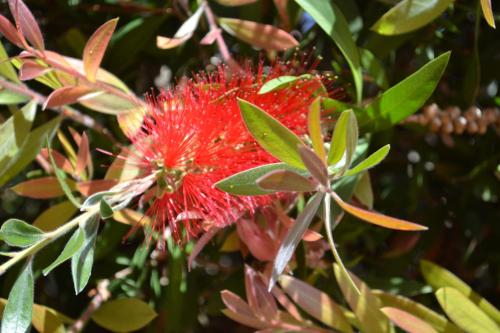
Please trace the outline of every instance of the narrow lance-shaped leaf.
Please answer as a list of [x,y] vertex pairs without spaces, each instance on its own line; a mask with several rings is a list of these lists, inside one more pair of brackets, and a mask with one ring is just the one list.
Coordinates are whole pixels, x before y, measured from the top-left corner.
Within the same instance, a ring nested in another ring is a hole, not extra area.
[[273,170],[259,178],[256,181],[257,186],[265,190],[277,191],[294,192],[307,192],[314,191],[316,188],[315,184],[308,179],[293,171],[287,170]]
[[481,6],[484,18],[491,27],[496,28],[495,21],[495,20],[492,9],[491,0],[481,0]]
[[[301,78],[297,76],[281,76],[276,78],[275,78],[268,81],[263,84],[259,91],[259,94],[264,94],[278,90],[288,87],[299,80]],[[306,74],[304,75],[308,75],[310,74]]]
[[47,98],[43,105],[43,109],[57,107],[69,104],[73,104],[78,102],[78,99],[92,92],[91,88],[83,86],[68,86],[60,88],[53,91]]
[[9,294],[8,302],[4,309],[1,324],[1,332],[16,333],[24,333],[28,332],[32,318],[32,308],[34,301],[34,282],[32,268],[32,262],[30,259],[24,267],[14,284]]
[[430,325],[421,319],[409,313],[399,309],[391,307],[385,307],[381,309],[381,310],[389,319],[404,330],[409,333],[437,333],[437,331]]
[[306,146],[299,146],[299,153],[304,164],[313,177],[317,182],[326,187],[328,187],[329,183],[328,172],[325,162],[314,152]]
[[323,198],[324,194],[322,193],[316,193],[297,218],[294,225],[289,230],[282,242],[275,259],[271,279],[269,285],[269,290],[271,290],[275,283],[286,267],[292,256],[296,248],[310,224]]
[[41,31],[35,18],[29,9],[26,5],[22,0],[8,0],[10,10],[13,15],[16,25],[18,29],[27,40],[36,48],[43,51],[45,47],[43,37]]
[[163,49],[167,49],[174,48],[182,44],[186,41],[191,38],[199,23],[201,17],[204,11],[204,6],[202,3],[198,8],[181,26],[175,34],[173,38],[170,38],[161,36],[157,36],[156,44],[158,48]]
[[360,163],[345,173],[346,176],[353,175],[364,171],[375,166],[383,160],[384,160],[387,155],[388,154],[390,149],[390,145],[388,144],[387,144],[372,154]]
[[249,169],[235,174],[216,183],[215,187],[225,192],[235,195],[260,195],[272,193],[276,191],[262,189],[257,183],[258,179],[272,171],[279,170],[286,170],[300,172],[304,175],[304,171],[291,167],[284,163],[273,163]]
[[294,167],[301,169],[305,168],[297,148],[304,144],[296,135],[277,120],[255,105],[242,99],[238,99],[238,103],[242,114],[243,119],[248,129],[256,140],[265,150],[278,159]]
[[12,23],[4,16],[0,14],[0,33],[12,43],[16,45],[21,48],[23,48],[23,46],[21,38],[19,33]]
[[328,165],[333,165],[339,162],[344,157],[345,159],[341,170],[345,170],[349,167],[356,149],[358,138],[358,128],[356,118],[352,110],[347,110],[342,112],[336,123],[331,143],[330,150],[328,154]]
[[96,79],[97,72],[101,64],[105,52],[109,42],[118,22],[118,18],[115,18],[106,22],[95,31],[89,39],[84,49],[83,54],[83,63],[84,69],[86,76],[90,81],[94,82]]
[[361,69],[359,51],[354,41],[351,33],[349,29],[349,25],[341,10],[331,1],[303,0],[295,0],[302,8],[312,16],[317,23],[332,39],[338,47],[347,61],[352,72],[356,90],[356,99],[359,103],[362,99],[363,79]]
[[418,29],[428,24],[441,15],[449,6],[454,0],[404,0],[399,2],[381,17],[374,25],[371,29],[382,35],[395,35],[407,33]]
[[327,325],[342,332],[349,333],[353,331],[349,323],[345,317],[342,310],[339,305],[332,300],[327,294],[315,288],[308,284],[288,275],[281,275],[279,279],[280,284],[285,291],[292,299],[296,303],[306,312],[315,318]]
[[57,258],[47,267],[43,271],[43,275],[46,276],[55,268],[64,262],[69,259],[80,249],[84,242],[84,233],[79,227],[73,234],[66,244],[63,250]]
[[317,97],[312,103],[309,109],[308,118],[308,128],[309,134],[312,144],[314,150],[321,160],[326,161],[326,156],[324,147],[323,136],[321,130],[321,97]]
[[436,297],[442,308],[449,318],[465,331],[469,333],[494,333],[499,332],[499,328],[492,319],[491,319],[474,303],[459,291],[451,287],[445,287],[440,289],[436,293]]
[[427,283],[433,287],[436,290],[443,287],[451,287],[459,291],[480,307],[487,314],[500,325],[500,311],[487,300],[475,292],[463,281],[454,274],[446,269],[426,260],[422,260],[420,264],[421,271]]
[[386,91],[381,95],[376,98],[365,108],[365,112],[358,113],[358,121],[361,127],[367,131],[379,131],[390,127],[405,119],[410,115],[417,111],[427,100],[431,95],[436,87],[448,63],[450,56],[450,52],[447,52],[429,62],[417,71]]
[[87,218],[80,227],[84,234],[84,244],[79,249],[71,258],[71,270],[74,287],[76,294],[80,293],[85,287],[90,279],[94,258],[95,243],[96,241],[99,224],[99,218],[95,215]]
[[231,18],[219,18],[219,23],[222,28],[232,35],[254,46],[267,50],[271,50],[282,51],[291,48],[296,47],[298,44],[297,40],[287,32],[271,25],[261,24],[256,22]]
[[396,230],[413,231],[418,231],[427,230],[427,227],[417,224],[403,220],[387,216],[370,211],[365,210],[351,205],[343,201],[335,192],[331,192],[330,194],[337,204],[344,210],[350,214],[358,218],[367,222],[381,226],[387,228]]
[[50,158],[51,165],[53,169],[60,186],[64,193],[71,202],[77,207],[81,207],[81,204],[79,200],[73,195],[72,190],[69,186],[66,180],[67,177],[65,172],[57,167],[57,166],[53,157],[51,153],[50,142],[48,138],[47,141],[47,148],[48,154]]
[[11,246],[22,247],[28,247],[39,241],[43,239],[45,235],[41,230],[21,220],[17,219],[10,219],[1,225],[0,232],[0,239],[6,243]]

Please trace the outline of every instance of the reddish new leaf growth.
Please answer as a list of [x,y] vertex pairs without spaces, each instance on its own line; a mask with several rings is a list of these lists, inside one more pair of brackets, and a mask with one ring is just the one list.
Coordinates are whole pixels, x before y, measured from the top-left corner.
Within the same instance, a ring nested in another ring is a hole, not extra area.
[[23,48],[23,43],[20,34],[8,19],[2,15],[0,15],[0,33],[12,43],[18,46],[19,47]]
[[62,106],[68,104],[72,104],[77,102],[79,98],[92,92],[92,88],[81,86],[69,86],[63,87],[55,90],[48,96],[43,106],[43,109],[57,107]]
[[31,60],[25,60],[22,65],[19,72],[19,76],[20,80],[25,81],[37,78],[38,77],[43,75],[51,70],[51,69],[41,65],[35,61]]
[[[266,74],[262,65],[254,72],[248,65],[243,72],[227,75],[225,67],[221,66],[212,74],[201,73],[170,91],[164,92],[150,102],[151,106],[141,130],[131,138],[136,149],[134,161],[142,170],[143,175],[157,173],[157,188],[145,195],[145,200],[153,199],[148,214],[154,217],[154,229],[162,231],[168,222],[175,238],[179,240],[182,236],[180,225],[186,226],[188,238],[202,231],[225,226],[235,221],[245,212],[253,213],[257,208],[273,203],[273,196],[232,196],[215,188],[214,184],[220,180],[241,171],[261,165],[276,162],[276,159],[262,149],[247,130],[238,107],[237,98],[246,100],[260,107],[297,134],[304,136],[307,132],[307,115],[309,106],[318,90],[320,84],[319,79],[301,80],[294,86],[265,94],[257,93],[266,81],[283,75],[300,74],[293,71],[292,64],[275,63]],[[194,213],[197,218],[178,219],[179,214]]]
[[92,82],[96,80],[96,75],[101,63],[105,52],[112,35],[116,27],[118,20],[117,18],[105,23],[95,31],[88,41],[85,47],[83,54],[83,58],[84,70],[87,77]]
[[13,16],[16,23],[17,30],[36,48],[40,50],[44,50],[45,48],[43,37],[40,29],[36,20],[33,15],[29,9],[22,0],[8,0],[10,10]]

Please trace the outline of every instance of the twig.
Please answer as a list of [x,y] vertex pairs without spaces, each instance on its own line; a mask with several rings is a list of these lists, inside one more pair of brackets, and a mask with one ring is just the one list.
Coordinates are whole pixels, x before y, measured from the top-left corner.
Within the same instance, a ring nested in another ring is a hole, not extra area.
[[[68,106],[63,106],[56,108],[49,108],[50,110],[58,113],[65,117],[73,120],[105,136],[111,140],[115,144],[119,144],[117,140],[114,137],[109,131],[109,130],[94,120],[93,118],[81,113],[77,110]],[[4,79],[0,78],[0,86],[6,89],[29,97],[37,102],[37,104],[42,105],[46,102],[46,97],[34,91],[25,85],[23,84],[16,84],[8,81]]]

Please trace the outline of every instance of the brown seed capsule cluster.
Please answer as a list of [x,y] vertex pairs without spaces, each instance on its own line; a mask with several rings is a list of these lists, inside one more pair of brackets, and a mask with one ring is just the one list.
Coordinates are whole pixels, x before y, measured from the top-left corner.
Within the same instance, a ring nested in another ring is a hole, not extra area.
[[465,134],[476,135],[484,135],[490,126],[500,135],[500,108],[486,108],[482,110],[474,106],[464,111],[456,106],[450,106],[445,109],[441,109],[436,103],[423,107],[421,114],[413,115],[406,120],[405,123],[417,123],[424,126],[428,126],[432,132],[446,135],[450,135],[454,134],[459,135]]

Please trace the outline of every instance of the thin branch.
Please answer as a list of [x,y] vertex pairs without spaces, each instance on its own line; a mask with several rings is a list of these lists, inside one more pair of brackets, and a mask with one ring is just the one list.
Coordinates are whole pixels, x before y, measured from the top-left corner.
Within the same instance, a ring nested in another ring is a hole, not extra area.
[[[75,109],[68,106],[64,106],[60,107],[54,108],[49,108],[50,110],[58,113],[65,117],[70,119],[105,136],[109,139],[115,144],[118,144],[118,142],[114,137],[109,131],[109,130],[97,122],[91,117],[84,114]],[[37,104],[42,105],[46,102],[46,97],[34,91],[27,86],[23,84],[16,84],[8,81],[4,79],[0,78],[0,86],[6,89],[29,97],[37,102]]]

